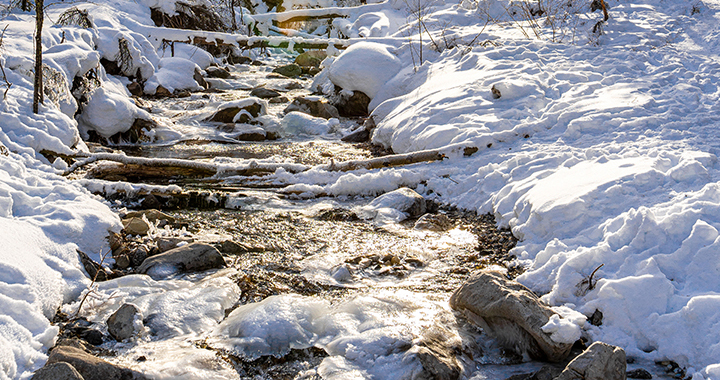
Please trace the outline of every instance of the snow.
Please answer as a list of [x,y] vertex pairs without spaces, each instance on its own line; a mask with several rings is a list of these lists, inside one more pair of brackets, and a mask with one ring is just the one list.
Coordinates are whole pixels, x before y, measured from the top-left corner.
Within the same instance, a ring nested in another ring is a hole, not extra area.
[[105,88],[101,87],[96,89],[88,95],[89,99],[84,111],[79,118],[81,125],[81,130],[94,130],[101,136],[107,138],[117,133],[129,131],[136,119],[150,119],[149,113],[140,109],[124,94],[113,92]]
[[168,58],[162,58],[159,62],[158,69],[154,75],[148,79],[144,88],[145,92],[152,94],[157,90],[158,86],[162,86],[172,93],[178,90],[189,90],[198,91],[204,89],[192,78],[197,69],[198,73],[200,68],[197,64],[189,59],[177,57],[170,57]]
[[401,69],[401,61],[390,52],[391,46],[369,42],[360,42],[351,46],[336,58],[328,70],[328,77],[332,83],[348,91],[361,91],[373,99],[381,87]]

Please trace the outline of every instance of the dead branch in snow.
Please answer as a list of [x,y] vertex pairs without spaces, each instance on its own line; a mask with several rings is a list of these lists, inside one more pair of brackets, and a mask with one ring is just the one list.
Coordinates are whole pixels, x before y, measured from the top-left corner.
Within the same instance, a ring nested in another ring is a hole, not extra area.
[[318,166],[315,168],[331,171],[351,171],[361,169],[374,169],[401,166],[423,162],[442,161],[446,156],[437,150],[431,150],[429,151],[422,151],[404,154],[391,155],[370,159],[345,161],[336,163],[332,162],[328,164]]

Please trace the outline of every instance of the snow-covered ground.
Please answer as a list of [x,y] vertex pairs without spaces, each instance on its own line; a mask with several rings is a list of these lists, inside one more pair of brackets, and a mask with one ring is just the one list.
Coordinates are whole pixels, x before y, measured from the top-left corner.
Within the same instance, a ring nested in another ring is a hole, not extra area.
[[[439,148],[449,157],[444,162],[401,169],[332,173],[316,170],[294,175],[279,169],[275,178],[307,193],[339,195],[375,194],[411,184],[426,196],[481,213],[491,212],[521,240],[513,252],[527,271],[518,279],[554,306],[565,305],[588,316],[598,309],[605,315],[601,326],[583,325],[584,336],[623,347],[629,355],[643,359],[671,359],[688,368],[694,379],[720,379],[720,168],[718,163],[720,108],[720,1],[649,0],[609,1],[610,18],[600,35],[591,31],[602,15],[589,12],[589,2],[573,1],[569,9],[551,8],[559,14],[570,12],[567,18],[541,28],[542,39],[524,37],[535,33],[526,23],[523,30],[505,11],[503,0],[428,3],[422,21],[433,34],[436,50],[425,33],[421,63],[416,19],[407,18],[407,4],[396,1],[333,23],[344,35],[369,39],[327,63],[316,84],[328,90],[330,82],[371,95],[377,127],[372,140],[400,153]],[[125,79],[107,75],[98,64],[101,58],[114,59],[121,39],[126,41],[132,56],[133,74],[139,69],[152,92],[156,87],[196,89],[189,79],[195,69],[206,69],[212,58],[179,48],[178,58],[162,58],[161,42],[146,36],[153,26],[148,7],[159,3],[110,0],[80,5],[89,11],[95,30],[50,25],[44,31],[45,63],[65,78],[55,85],[57,96],[32,115],[32,14],[13,10],[0,23],[6,26],[0,56],[10,86],[0,108],[0,142],[5,146],[0,162],[0,379],[28,378],[44,361],[57,331],[48,321],[61,304],[73,300],[88,284],[74,250],[79,249],[99,259],[107,231],[122,228],[110,208],[80,186],[57,175],[67,166],[61,159],[50,163],[40,153],[41,149],[61,153],[87,150],[80,137],[91,128],[104,137],[129,128],[135,118],[150,117],[130,101]],[[94,91],[79,124],[73,117],[78,105],[68,92],[74,77],[96,67],[103,87]],[[248,318],[252,310],[240,310],[216,329],[221,333]],[[57,3],[47,9],[52,21],[70,5]],[[255,307],[287,311],[285,299]],[[307,312],[337,313],[323,305],[308,305]],[[199,329],[213,324],[214,315],[197,323]],[[470,158],[461,154],[466,147],[479,148]],[[229,289],[223,301],[235,296]],[[597,268],[591,286],[589,276]]]

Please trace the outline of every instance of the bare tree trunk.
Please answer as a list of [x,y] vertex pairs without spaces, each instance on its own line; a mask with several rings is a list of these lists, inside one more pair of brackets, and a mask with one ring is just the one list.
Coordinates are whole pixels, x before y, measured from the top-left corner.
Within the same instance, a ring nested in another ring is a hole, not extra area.
[[229,5],[231,13],[232,21],[231,25],[233,32],[237,31],[236,15],[235,8],[235,0],[229,0]]
[[22,0],[21,3],[21,10],[24,11],[29,11],[30,9],[28,0]]
[[42,32],[44,13],[44,7],[43,0],[36,0],[36,23],[35,46],[35,68],[34,83],[33,106],[33,113],[37,114],[39,111],[39,104],[43,102],[42,58]]

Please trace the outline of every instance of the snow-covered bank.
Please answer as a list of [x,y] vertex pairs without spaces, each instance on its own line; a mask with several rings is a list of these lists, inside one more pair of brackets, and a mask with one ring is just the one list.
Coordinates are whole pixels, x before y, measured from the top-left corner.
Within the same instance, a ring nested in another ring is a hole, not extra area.
[[[405,65],[390,81],[374,89],[373,113],[379,123],[372,140],[399,153],[452,146],[478,147],[479,151],[469,158],[454,157],[432,168],[446,177],[434,176],[431,169],[418,169],[420,188],[439,200],[483,213],[492,211],[521,241],[513,252],[528,271],[517,279],[537,292],[551,305],[567,305],[589,316],[597,309],[605,315],[601,326],[586,325],[585,336],[623,347],[632,356],[653,359],[671,359],[697,371],[696,378],[718,378],[720,302],[720,251],[718,207],[720,203],[717,130],[720,126],[720,62],[716,36],[720,22],[720,3],[713,1],[695,4],[671,1],[622,3],[610,1],[611,18],[593,46],[497,38],[508,30],[491,27],[482,38],[493,39],[498,46],[456,48],[439,53],[428,50],[425,64],[414,67],[407,44],[393,51]],[[397,71],[397,66],[367,59],[362,73]],[[342,72],[346,64],[341,55],[329,69],[329,73]],[[448,9],[427,15],[426,24],[448,16]],[[327,182],[325,189],[347,180],[349,175]],[[366,49],[372,55],[377,48]]]

